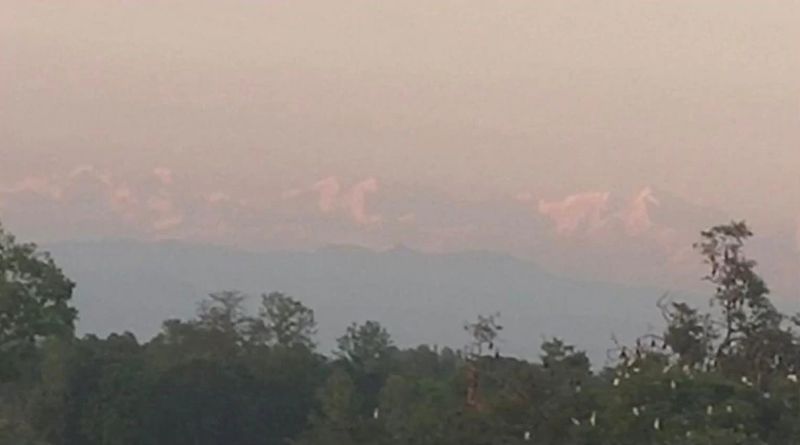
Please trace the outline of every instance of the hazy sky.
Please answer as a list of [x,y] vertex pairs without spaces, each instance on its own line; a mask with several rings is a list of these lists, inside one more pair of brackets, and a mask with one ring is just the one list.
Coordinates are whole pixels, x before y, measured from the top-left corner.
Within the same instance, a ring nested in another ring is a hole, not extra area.
[[[109,187],[115,206],[141,199],[158,217],[153,226],[173,227],[190,217],[177,200],[192,191],[209,202],[260,203],[252,224],[263,214],[290,226],[307,214],[272,204],[314,190],[313,200],[323,213],[344,207],[358,226],[377,222],[381,215],[366,208],[368,195],[383,206],[398,207],[394,219],[411,222],[431,199],[472,200],[530,199],[532,214],[555,208],[545,204],[576,195],[593,206],[607,191],[631,198],[649,185],[694,205],[707,206],[776,230],[796,226],[800,212],[800,2],[795,0],[547,1],[424,0],[388,1],[229,0],[225,1],[51,1],[0,0],[0,208],[14,219],[10,195],[27,191],[62,200],[66,181],[91,170],[96,182]],[[15,219],[22,230],[38,209]],[[59,208],[61,213],[84,202],[77,198]],[[450,225],[435,228],[445,233],[468,228]],[[172,185],[183,188],[183,195],[161,190]],[[389,203],[392,192],[408,199]],[[562,215],[557,227],[571,223]]]

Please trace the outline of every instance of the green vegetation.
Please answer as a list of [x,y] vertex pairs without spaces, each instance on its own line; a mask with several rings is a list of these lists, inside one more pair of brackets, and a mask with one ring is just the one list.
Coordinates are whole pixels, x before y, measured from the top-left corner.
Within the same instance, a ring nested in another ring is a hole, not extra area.
[[483,316],[465,326],[465,347],[461,351],[424,346],[406,350],[395,346],[388,332],[376,321],[351,325],[339,340],[333,358],[315,351],[315,313],[292,297],[278,293],[264,294],[257,314],[247,312],[244,295],[237,292],[216,292],[200,305],[194,319],[164,321],[162,333],[143,345],[131,333],[75,338],[73,329],[76,313],[69,306],[73,285],[47,256],[0,230],[0,444],[29,445],[218,445],[351,445],[362,444],[477,445],[492,444],[615,445],[670,444],[679,445],[787,444],[800,442],[800,353],[799,318],[783,315],[771,304],[767,287],[742,249],[751,232],[744,223],[733,223],[705,230],[696,246],[710,268],[706,280],[713,286],[712,307],[707,313],[682,303],[663,300],[658,307],[666,320],[663,335],[645,335],[632,344],[612,347],[613,365],[594,372],[585,354],[556,338],[545,342],[536,363],[500,355],[495,344],[503,334],[499,316]]

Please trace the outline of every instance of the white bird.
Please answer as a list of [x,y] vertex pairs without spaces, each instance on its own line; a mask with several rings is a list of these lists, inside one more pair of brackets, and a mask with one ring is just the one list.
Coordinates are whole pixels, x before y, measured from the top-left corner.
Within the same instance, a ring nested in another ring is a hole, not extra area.
[[378,420],[380,415],[379,408],[375,408],[375,410],[373,412],[373,418],[377,420],[377,418]]
[[620,383],[620,379],[619,378],[615,378],[613,382],[613,386],[616,387],[618,387]]
[[709,416],[713,415],[713,413],[714,409],[712,405],[708,405],[706,409],[706,414]]
[[531,437],[531,435],[530,431],[525,431],[523,437],[525,441],[530,441]]
[[788,376],[787,374],[787,379],[794,383],[798,383],[798,376],[795,374],[789,374]]
[[749,387],[753,385],[752,384],[746,376],[742,376],[741,381],[743,384]]
[[638,407],[633,407],[632,409],[632,413],[636,416],[638,417],[640,415],[640,411]]
[[661,427],[660,418],[656,418],[653,424],[654,429],[656,430],[660,430]]
[[592,427],[595,427],[596,425],[596,411],[593,411],[591,416],[590,419],[590,423]]
[[729,413],[732,413],[733,411],[733,407],[731,405],[727,405],[726,407],[726,411]]
[[574,418],[571,418],[572,423],[576,426],[580,426],[581,422],[577,419],[573,417]]
[[676,384],[675,380],[671,380],[670,385],[670,386],[672,390],[676,390],[677,388],[677,382]]

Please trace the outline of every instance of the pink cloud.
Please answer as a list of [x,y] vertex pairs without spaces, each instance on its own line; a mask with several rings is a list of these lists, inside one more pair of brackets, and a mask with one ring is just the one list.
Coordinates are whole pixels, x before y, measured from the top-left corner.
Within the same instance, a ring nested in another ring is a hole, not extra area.
[[153,173],[156,177],[161,183],[162,185],[167,186],[173,184],[174,180],[174,176],[172,170],[166,167],[157,167],[153,169]]
[[31,193],[49,198],[58,201],[62,199],[64,194],[63,188],[47,177],[37,176],[29,176],[19,181],[10,187],[0,188],[0,195],[4,194],[13,195],[21,193]]
[[659,200],[655,197],[651,188],[647,187],[638,193],[634,198],[625,212],[621,216],[628,233],[634,235],[642,233],[651,228],[654,224],[650,216],[649,211],[651,205],[659,205]]
[[150,211],[155,215],[155,219],[151,224],[151,228],[157,232],[161,232],[173,229],[182,224],[184,219],[182,214],[175,206],[172,201],[162,196],[156,196],[149,199],[147,204]]
[[367,208],[367,195],[377,193],[379,186],[377,179],[373,177],[362,181],[354,185],[350,190],[346,198],[346,202],[351,216],[356,223],[362,225],[370,225],[381,221],[381,216],[376,214],[370,214]]
[[91,173],[95,171],[95,166],[90,164],[83,164],[85,165],[80,165],[72,169],[68,176],[71,179],[81,176],[88,173]]
[[564,235],[573,233],[582,226],[593,227],[600,223],[608,209],[610,192],[590,192],[571,195],[559,201],[550,201],[540,200],[538,206],[539,212],[548,217],[555,223],[557,232]]
[[227,194],[219,191],[206,195],[205,200],[208,203],[214,205],[229,202],[231,201],[231,197]]
[[797,228],[795,236],[796,246],[799,252],[800,250],[800,218],[798,218]]
[[293,199],[303,194],[303,190],[299,188],[292,188],[294,189],[285,190],[281,193],[281,197],[284,201],[285,200]]
[[319,193],[318,207],[324,213],[329,213],[335,209],[337,200],[341,189],[338,179],[334,177],[329,177],[317,182],[312,188]]
[[152,227],[156,232],[162,232],[167,231],[173,229],[182,224],[183,220],[183,217],[179,215],[171,215],[157,220],[153,222]]
[[149,209],[155,212],[160,213],[167,213],[173,211],[174,207],[171,201],[163,197],[151,197],[148,201],[147,205]]
[[527,191],[523,191],[516,194],[514,197],[517,201],[525,203],[533,200],[533,194]]
[[[342,209],[346,210],[352,220],[359,225],[369,225],[382,221],[381,215],[369,213],[367,200],[368,195],[376,193],[379,189],[379,181],[373,177],[367,178],[353,185],[345,192],[338,178],[331,176],[315,183],[312,188],[318,195],[318,207],[321,212],[328,214]],[[297,196],[303,192],[293,190],[291,194],[284,193],[284,200],[289,196]]]
[[132,190],[126,186],[120,186],[112,191],[110,200],[112,207],[117,211],[123,213],[129,213],[132,209],[132,207],[136,205],[137,201]]
[[107,186],[111,186],[113,183],[113,176],[109,173],[98,169],[93,165],[88,164],[79,166],[73,169],[68,176],[69,180],[75,180],[84,177],[89,177]]
[[413,213],[406,213],[397,218],[397,221],[402,223],[411,224],[416,222],[416,215]]
[[105,196],[107,205],[112,211],[119,215],[128,223],[133,222],[141,217],[141,210],[136,192],[126,183],[115,181],[114,177],[110,172],[102,170],[91,164],[86,164],[74,168],[67,177],[70,194],[74,196],[98,193]]

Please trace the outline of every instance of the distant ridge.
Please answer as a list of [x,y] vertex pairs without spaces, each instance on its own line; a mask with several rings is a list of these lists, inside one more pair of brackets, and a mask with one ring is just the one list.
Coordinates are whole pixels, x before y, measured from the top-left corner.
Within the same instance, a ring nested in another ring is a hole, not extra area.
[[603,362],[612,334],[623,340],[654,329],[662,324],[654,303],[667,289],[632,287],[560,277],[545,271],[531,262],[500,253],[473,251],[435,255],[400,246],[381,251],[346,245],[332,245],[312,251],[286,251],[256,252],[216,246],[188,244],[180,241],[142,242],[127,240],[108,240],[45,245],[69,276],[77,282],[76,303],[80,312],[79,331],[102,334],[127,330],[144,339],[156,334],[164,318],[192,316],[198,302],[209,292],[232,288],[253,294],[278,290],[296,296],[316,311],[320,326],[319,338],[323,352],[328,351],[350,322],[374,319],[386,325],[400,345],[425,343],[461,347],[466,340],[461,326],[478,315],[499,311],[505,326],[503,353],[534,357],[543,337],[558,336],[587,350],[595,362]]

